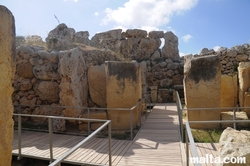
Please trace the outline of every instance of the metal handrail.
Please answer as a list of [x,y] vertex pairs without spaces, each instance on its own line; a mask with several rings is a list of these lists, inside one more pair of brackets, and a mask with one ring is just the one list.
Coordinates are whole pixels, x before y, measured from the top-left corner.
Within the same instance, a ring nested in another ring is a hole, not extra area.
[[111,147],[111,125],[110,121],[108,121],[101,126],[94,132],[86,138],[72,148],[59,158],[54,161],[54,162],[49,165],[50,166],[61,166],[61,164],[60,163],[71,154],[75,151],[81,146],[103,129],[104,127],[108,125],[109,135],[108,133],[109,137],[108,135],[109,139],[108,137],[109,143],[109,166],[113,165],[112,164],[112,160]]
[[[193,155],[193,157],[197,158],[199,157],[194,141],[192,133],[190,128],[189,123],[187,123],[185,124],[186,128],[185,136],[186,140],[186,162],[187,166],[189,166],[189,141],[190,143],[191,151]],[[200,166],[201,166],[201,163],[195,163],[195,165]]]
[[[18,159],[21,159],[22,157],[21,146],[22,148],[21,137],[21,131],[22,127],[21,122],[21,118],[22,116],[27,117],[46,118],[48,118],[49,136],[50,157],[50,162],[52,163],[48,166],[52,166],[56,165],[60,166],[60,163],[67,157],[75,151],[82,145],[86,142],[93,137],[105,127],[108,126],[108,132],[109,152],[109,166],[113,165],[112,164],[111,144],[111,121],[109,120],[90,119],[82,118],[62,117],[53,116],[39,115],[17,114],[13,113],[15,114],[12,115],[17,116],[18,116]],[[90,135],[82,140],[81,142],[76,145],[59,158],[55,161],[53,163],[53,149],[52,132],[53,134],[52,127],[52,119],[59,119],[74,120],[78,120],[92,122],[103,122],[105,123],[101,126]]]
[[[189,121],[185,123],[186,129],[185,135],[186,141],[186,161],[187,166],[189,165],[189,148],[188,143],[190,143],[191,149],[193,156],[194,157],[198,157],[198,155],[194,141],[192,134],[191,129],[189,124],[198,124],[217,123],[233,123],[234,125],[234,129],[236,129],[236,123],[250,123],[250,120],[236,120],[236,110],[240,109],[244,109],[248,108],[249,109],[250,107],[225,107],[207,108],[187,108],[183,109],[181,103],[178,92],[176,90],[176,98],[177,98],[176,102],[178,114],[179,126],[179,130],[181,138],[181,140],[184,144],[184,136],[183,121],[182,114],[183,110],[189,110],[193,111],[204,110],[228,110],[232,109],[233,111],[233,120],[219,120],[201,121]],[[201,165],[200,163],[196,163],[197,166]]]
[[[50,110],[53,110],[55,108],[66,108],[81,109],[85,109],[87,110],[88,118],[89,120],[90,116],[90,110],[109,110],[126,111],[130,111],[130,139],[133,140],[133,115],[132,113],[138,105],[140,110],[140,106],[143,101],[148,101],[145,99],[150,98],[150,95],[148,94],[142,99],[140,99],[140,100],[137,104],[130,108],[106,108],[90,107],[68,106],[64,106],[46,105],[30,105],[24,104],[20,105],[13,105],[19,107],[19,111],[20,111],[22,106],[33,107],[38,107],[42,106],[44,107],[48,107],[53,108]],[[88,136],[90,133],[90,121],[88,121]],[[141,116],[141,112],[139,109],[140,116]],[[151,106],[151,102],[149,99],[150,103],[150,107]],[[140,120],[140,124],[141,126],[141,122]],[[141,117],[139,118],[141,119]]]

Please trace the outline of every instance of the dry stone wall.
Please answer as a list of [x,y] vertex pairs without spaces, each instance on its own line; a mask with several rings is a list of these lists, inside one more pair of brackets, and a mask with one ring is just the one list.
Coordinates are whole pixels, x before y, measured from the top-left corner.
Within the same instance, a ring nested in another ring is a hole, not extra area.
[[[179,57],[178,44],[178,37],[171,32],[155,31],[148,32],[138,29],[129,29],[123,33],[121,29],[112,30],[96,34],[90,39],[88,31],[82,31],[78,32],[64,24],[61,24],[51,31],[46,39],[46,47],[43,43],[39,45],[40,38],[36,36],[31,36],[22,43],[32,43],[29,45],[20,45],[17,49],[17,70],[14,83],[15,91],[13,95],[13,100],[14,104],[47,105],[63,105],[97,107],[107,107],[106,91],[104,87],[106,78],[103,67],[106,61],[130,61],[135,60],[140,66],[140,72],[142,80],[142,94],[141,99],[152,88],[155,92],[151,101],[158,102],[165,102],[173,100],[173,87],[176,85],[182,85],[184,76],[183,72],[184,68],[184,57]],[[227,97],[221,99],[220,105],[229,106],[238,104],[238,90],[237,77],[239,62],[249,62],[250,48],[249,44],[245,44],[240,46],[235,46],[230,49],[222,48],[217,51],[211,50],[204,48],[199,55],[191,55],[194,57],[201,56],[216,55],[220,58],[222,81],[224,87],[220,94],[229,93],[227,84],[231,86],[230,93]],[[83,110],[77,110],[75,115],[71,115],[70,111],[64,111],[65,115],[76,116],[84,115]],[[22,109],[27,113],[33,113],[34,110],[27,106]],[[82,88],[81,93],[75,90],[76,86]],[[162,40],[164,43],[164,47],[160,48]],[[78,53],[74,59],[76,50]],[[160,89],[166,89],[161,91],[156,92]],[[72,71],[71,75],[67,70]],[[19,37],[20,41],[24,40]],[[35,111],[40,112],[44,113],[44,111]]]

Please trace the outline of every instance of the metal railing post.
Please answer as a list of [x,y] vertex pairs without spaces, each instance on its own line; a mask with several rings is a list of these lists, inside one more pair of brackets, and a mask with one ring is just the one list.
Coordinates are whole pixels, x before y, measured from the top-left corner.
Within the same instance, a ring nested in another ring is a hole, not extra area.
[[49,134],[49,139],[50,153],[50,161],[52,164],[53,160],[53,149],[52,134],[52,118],[49,117],[48,120]]
[[[21,132],[22,126],[21,119],[21,115],[18,115],[18,160],[21,160],[22,156],[21,155],[22,152],[21,151],[22,146],[21,148]],[[19,104],[19,113],[21,113],[21,107]]]
[[[236,109],[233,109],[233,120],[235,121],[236,120]],[[236,129],[236,122],[235,122],[233,124],[235,131]]]
[[141,122],[142,124],[141,119],[141,101],[139,104],[139,113],[140,117],[139,115],[140,121],[140,125],[141,127]]
[[186,131],[185,133],[185,137],[186,141],[185,139],[186,143],[186,165],[189,166],[189,139]]
[[[90,121],[88,121],[88,135],[90,135]],[[87,109],[88,115],[88,119],[90,119],[90,112],[89,108]]]
[[132,124],[133,125],[132,123],[133,119],[132,113],[132,109],[130,109],[130,137],[131,141],[133,138],[133,134],[132,129],[133,131],[132,127],[133,128]]
[[109,150],[109,166],[112,166],[112,153],[111,140],[111,120],[108,125],[108,136]]

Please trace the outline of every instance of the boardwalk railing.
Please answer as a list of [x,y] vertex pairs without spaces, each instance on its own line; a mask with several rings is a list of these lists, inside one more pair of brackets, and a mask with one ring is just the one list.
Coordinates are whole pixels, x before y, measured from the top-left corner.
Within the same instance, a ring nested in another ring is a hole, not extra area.
[[[230,107],[210,108],[191,108],[183,109],[182,106],[179,96],[178,92],[176,90],[176,102],[178,114],[180,136],[180,140],[184,143],[184,138],[185,136],[186,144],[186,160],[187,166],[189,165],[189,144],[190,144],[192,155],[193,153],[193,157],[197,158],[199,157],[197,152],[193,137],[189,123],[190,124],[200,124],[219,123],[233,123],[234,129],[238,128],[237,127],[237,123],[250,123],[250,120],[236,120],[236,111],[239,110],[250,109],[250,107]],[[233,119],[231,120],[219,120],[199,121],[187,121],[185,124],[186,133],[185,131],[184,133],[183,124],[183,115],[182,117],[183,111],[199,111],[201,110],[219,110],[217,111],[226,110],[233,110]],[[198,163],[194,163],[198,166],[199,166],[202,164]]]
[[[112,164],[111,144],[111,121],[109,120],[90,119],[82,118],[61,117],[53,116],[38,115],[18,114],[13,114],[14,116],[18,116],[18,159],[21,159],[22,157],[22,140],[21,142],[22,132],[21,133],[22,128],[21,121],[21,117],[29,117],[44,118],[48,118],[49,143],[50,153],[50,162],[51,162],[50,166],[56,166],[56,165],[60,166],[60,163],[71,154],[75,151],[86,142],[90,139],[92,138],[105,127],[108,126],[108,138],[109,150],[108,148],[109,154],[109,166],[113,165]],[[104,124],[102,125],[90,135],[89,136],[85,138],[80,142],[64,154],[59,158],[53,162],[54,158],[53,157],[53,148],[52,133],[53,135],[52,126],[52,119],[57,119],[74,120],[92,122],[103,122]]]
[[[130,111],[130,139],[133,140],[133,117],[133,111],[138,107],[139,110],[138,110],[140,117],[140,121],[139,122],[141,127],[141,105],[144,101],[147,105],[146,101],[147,102],[148,101],[150,102],[150,106],[151,108],[151,104],[150,95],[146,95],[143,99],[140,99],[140,100],[137,104],[130,108],[107,108],[89,107],[81,107],[69,106],[65,106],[47,105],[15,105],[13,106],[18,107],[18,113],[21,114],[22,110],[21,112],[22,107],[48,107],[48,109],[50,113],[50,115],[53,115],[53,110],[55,110],[57,108],[68,109],[72,109],[87,110],[87,115],[89,120],[90,118],[90,110],[109,110],[126,111]],[[88,121],[88,135],[89,135],[91,130],[90,129],[90,121]],[[147,100],[148,99],[150,100]],[[147,118],[147,115],[146,116]]]

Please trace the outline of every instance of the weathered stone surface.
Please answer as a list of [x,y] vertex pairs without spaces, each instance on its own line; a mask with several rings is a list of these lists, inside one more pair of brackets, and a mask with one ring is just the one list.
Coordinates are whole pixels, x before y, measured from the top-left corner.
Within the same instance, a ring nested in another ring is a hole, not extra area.
[[[228,157],[228,158],[237,157],[246,157],[246,163],[244,164],[239,164],[239,166],[245,166],[250,165],[250,141],[249,136],[250,138],[250,132],[245,130],[238,131],[228,127],[228,128],[224,130],[220,138],[219,143],[220,148],[219,149],[219,157],[223,159],[223,158]],[[232,163],[227,163],[229,164],[224,163],[220,165],[223,166],[238,166],[238,164]]]
[[[53,127],[52,125],[53,131],[60,132],[66,131],[66,121],[63,119],[55,119],[51,120],[53,121]],[[59,115],[62,117],[63,117],[63,115]]]
[[34,106],[36,103],[36,98],[32,98],[31,100],[27,99],[27,97],[22,97],[20,100],[20,105],[29,105]]
[[176,74],[178,75],[174,75],[172,78],[172,84],[175,85],[183,85],[183,76],[180,74]]
[[223,75],[221,75],[221,80],[220,99],[220,107],[236,107],[238,103],[238,82],[237,75],[233,76]]
[[[60,57],[59,64],[59,72],[61,75],[61,82],[59,86],[60,90],[60,104],[64,106],[74,106],[76,107],[87,106],[87,98],[88,94],[87,77],[86,70],[87,70],[85,62],[83,57],[82,56],[82,52],[77,48],[67,51],[60,52],[59,57]],[[79,109],[70,109],[68,108],[64,110],[64,116],[67,117],[67,116],[72,117],[77,117],[81,114],[81,110]]]
[[103,108],[105,108],[107,107],[106,98],[106,77],[105,70],[105,66],[104,64],[100,66],[90,66],[88,69],[88,81],[90,96],[93,102],[94,102],[98,105]]
[[240,62],[239,64],[238,71],[239,87],[239,103],[241,107],[244,107],[244,93],[248,91],[248,89],[250,86],[250,62]]
[[158,50],[160,45],[161,45],[161,41],[160,39],[146,38],[129,38],[126,40],[121,40],[120,49],[121,54],[124,55],[125,59],[132,60],[136,60],[140,61],[150,59],[150,58],[154,53],[154,52]]
[[58,72],[58,65],[56,64],[51,63],[47,63],[45,64],[41,64],[43,65],[38,64],[33,67],[33,72],[35,76],[37,79],[46,80],[57,80],[61,77],[60,76]]
[[[244,104],[243,102],[244,106],[245,107],[250,107],[250,92],[248,91],[249,92],[245,92],[244,95]],[[250,117],[250,109],[248,108],[244,108],[244,110],[247,114],[248,117]]]
[[148,38],[160,39],[158,38],[163,38],[164,36],[164,32],[162,31],[150,31],[148,36],[150,37]]
[[50,52],[43,50],[38,51],[37,54],[41,57],[39,58],[45,61],[48,61],[48,63],[53,63],[57,64],[59,61],[59,59],[58,52],[54,51]]
[[[141,91],[141,80],[139,72],[139,65],[135,62],[105,62],[105,69],[107,77],[106,87],[107,98],[106,96],[107,102],[107,108],[130,108],[134,106],[139,100],[142,94]],[[113,129],[130,129],[130,111],[124,110],[108,110],[108,117],[111,121]],[[132,112],[133,118],[133,128],[137,125],[139,121],[139,113],[137,108]]]
[[148,87],[150,88],[151,102],[156,103],[157,103],[157,90],[158,90],[157,86],[152,86]]
[[33,46],[37,46],[46,47],[46,43],[44,42],[40,36],[36,35],[30,35],[32,36],[27,36],[25,42],[25,44]]
[[[233,120],[233,115],[234,115],[233,111],[229,111],[227,112],[221,112],[221,120]],[[236,112],[236,120],[248,120],[248,116],[247,116],[246,112],[240,111],[242,112]],[[221,126],[224,128],[229,127],[233,127],[233,123],[221,123]],[[237,126],[246,127],[250,126],[249,125],[249,123],[237,123]]]
[[[220,98],[221,76],[221,66],[219,57],[210,55],[211,56],[203,56],[195,58],[191,56],[186,57],[185,61],[184,72],[184,86],[185,100],[187,108],[216,108],[220,107]],[[220,120],[220,110],[201,110],[199,111],[187,111],[188,121],[211,120]],[[192,124],[191,126],[194,128],[206,128],[219,127],[219,125],[209,124],[211,125],[205,124],[206,125],[200,124]]]
[[29,79],[24,79],[26,80],[22,80],[20,83],[20,90],[25,91],[30,90],[32,87],[32,85]]
[[178,39],[176,35],[171,32],[168,32],[164,33],[164,35],[165,43],[162,49],[162,57],[169,58],[174,61],[179,61],[180,57],[179,55],[178,44]]
[[38,82],[36,85],[35,83],[34,90],[41,100],[44,100],[48,102],[48,103],[52,103],[60,101],[59,100],[59,93],[60,91],[59,86],[57,82],[45,81],[41,81],[43,82]]
[[89,32],[87,31],[80,31],[76,33],[75,32],[74,38],[74,42],[88,45],[90,44],[90,41],[88,37],[89,37]]
[[56,28],[49,32],[49,33],[46,39],[47,48],[50,50],[55,50],[59,51],[71,49],[73,47],[73,43],[75,31],[73,28],[68,28],[66,24],[62,23],[63,24],[59,24]]
[[32,64],[28,63],[24,63],[22,64],[18,64],[16,70],[17,70],[17,74],[21,77],[26,78],[33,78],[34,76],[33,72],[33,68]]
[[247,60],[248,60],[248,55],[244,54],[238,54],[236,57],[237,62],[238,61],[243,62]]
[[214,55],[215,53],[216,52],[212,49],[204,48],[200,51],[200,55],[202,56],[207,55]]
[[167,78],[162,80],[161,79],[160,86],[162,88],[169,88],[170,85],[172,85],[172,79]]
[[147,36],[147,31],[139,29],[130,29],[126,30],[125,36],[128,38],[146,38]]
[[147,70],[147,65],[145,61],[141,62],[139,65],[140,67],[139,68],[141,77],[140,75],[141,80],[142,78],[141,82],[142,86],[141,84],[142,88],[142,97],[140,98],[143,98],[146,93],[147,95],[147,87],[148,89],[147,82],[147,73],[148,75]]
[[0,101],[0,108],[2,108],[0,111],[0,131],[1,135],[0,140],[1,144],[0,145],[0,166],[11,166],[12,152],[13,128],[13,119],[12,121],[13,112],[12,95],[13,91],[12,82],[14,77],[15,71],[15,27],[14,18],[11,12],[4,6],[0,5],[0,62]]

